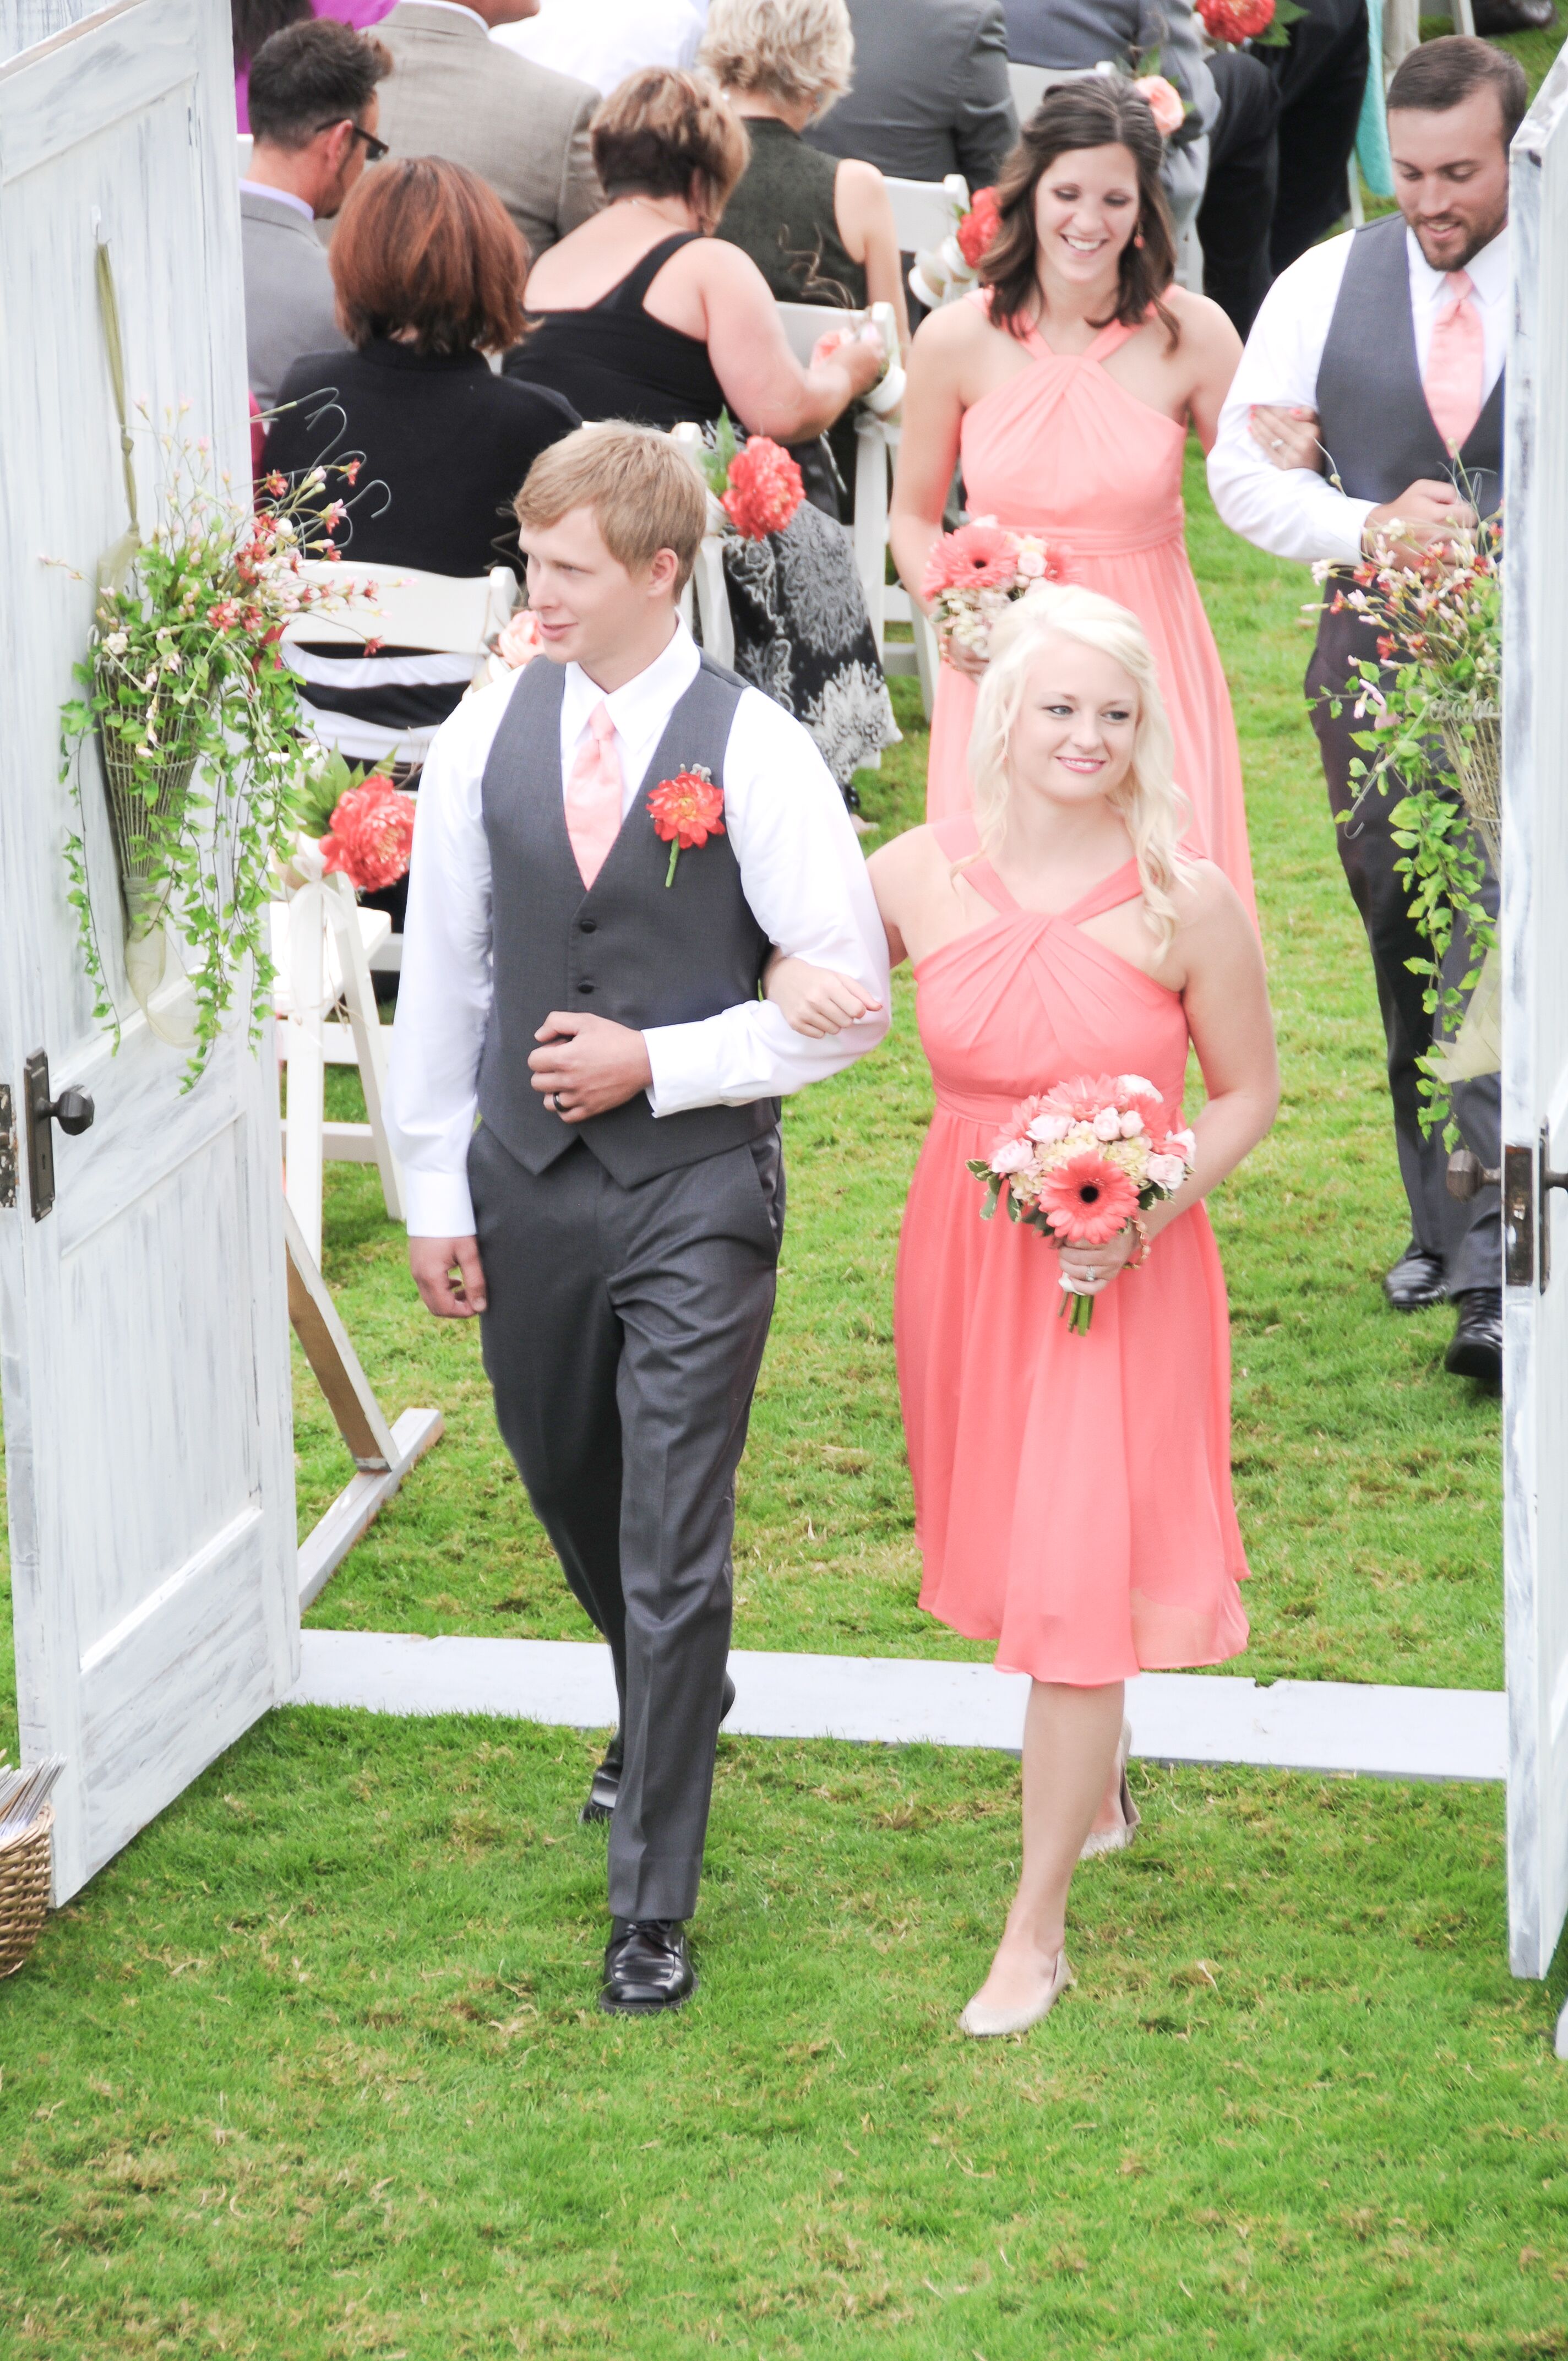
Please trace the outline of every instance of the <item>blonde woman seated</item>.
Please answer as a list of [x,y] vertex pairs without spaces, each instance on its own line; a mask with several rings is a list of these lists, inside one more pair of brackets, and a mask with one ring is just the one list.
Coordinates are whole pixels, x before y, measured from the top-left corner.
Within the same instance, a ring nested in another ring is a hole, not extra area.
[[894,308],[902,344],[908,341],[907,313],[894,212],[883,176],[872,164],[830,157],[806,144],[802,135],[850,87],[854,46],[847,0],[711,0],[700,58],[747,126],[751,159],[729,199],[718,235],[750,254],[775,297],[784,302],[856,308],[884,301]]
[[[1125,1784],[1124,1681],[1142,1669],[1215,1664],[1244,1649],[1248,1629],[1236,1586],[1247,1573],[1230,1486],[1228,1322],[1223,1274],[1202,1200],[1263,1137],[1276,1111],[1277,1070],[1259,943],[1237,892],[1218,868],[1178,852],[1189,818],[1173,785],[1172,738],[1146,634],[1132,613],[1089,589],[1051,586],[1014,609],[995,631],[971,741],[975,812],[907,832],[873,856],[869,868],[894,963],[908,956],[938,1102],[905,1209],[895,1296],[899,1377],[924,1565],[921,1605],[964,1635],[998,1641],[997,1667],[1032,1675],[1023,1749],[1023,1872],[990,1973],[959,2020],[970,2034],[1016,2033],[1044,2015],[1071,1980],[1063,1944],[1068,1886],[1080,1856],[1125,1844],[1137,1819]],[[983,1194],[967,1162],[989,1158],[1019,1100],[1080,1077],[1146,1077],[1177,1128],[1190,1042],[1197,1049],[1207,1092],[1188,1183],[1098,1245],[1059,1246],[1031,1226],[980,1218]],[[868,1005],[851,980],[778,959],[766,988],[798,1031],[834,1032]],[[1058,1317],[1064,1279],[1096,1299],[1087,1334]]]

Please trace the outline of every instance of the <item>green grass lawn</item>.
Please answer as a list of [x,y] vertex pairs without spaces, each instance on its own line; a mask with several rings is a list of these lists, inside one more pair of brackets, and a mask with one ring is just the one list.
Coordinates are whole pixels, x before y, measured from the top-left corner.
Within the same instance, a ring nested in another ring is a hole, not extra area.
[[[1568,2108],[1550,2036],[1563,1983],[1514,1984],[1506,1974],[1499,1791],[1134,1768],[1146,1826],[1137,1845],[1080,1879],[1069,1938],[1080,1987],[1024,2042],[966,2043],[953,2018],[982,1971],[1017,1865],[1016,1765],[1000,1756],[722,1740],[697,1949],[704,1988],[678,2020],[630,2026],[596,2014],[603,1839],[576,1825],[594,1740],[522,1725],[276,1714],[225,1756],[50,1925],[27,1971],[0,1990],[0,2361],[164,2354],[450,2361],[455,2356],[888,2354],[892,2361],[1029,2361],[1047,2354],[1304,2361],[1499,2361],[1568,2355]],[[1367,961],[1339,872],[1300,693],[1307,582],[1219,530],[1193,467],[1190,537],[1234,695],[1286,1080],[1279,1126],[1213,1207],[1231,1284],[1236,1347],[1235,1455],[1255,1639],[1237,1673],[1495,1687],[1500,1680],[1497,1404],[1442,1374],[1448,1318],[1395,1319],[1376,1286],[1404,1236]],[[865,1653],[985,1654],[922,1619],[891,1353],[891,1283],[900,1208],[929,1100],[905,991],[883,1052],[788,1109],[791,1207],[779,1308],[740,1483],[738,1643]],[[420,1315],[370,1176],[340,1167],[328,1188],[326,1271],[387,1408],[439,1402],[449,1433],[327,1589],[310,1620],[341,1628],[568,1636],[584,1631],[493,1432],[474,1334]],[[306,1372],[297,1390],[301,1527],[309,1526],[350,1471]],[[916,703],[900,689],[906,743],[861,785],[884,832],[917,817],[924,750]],[[15,1750],[14,1691],[0,1656],[0,1752]]]

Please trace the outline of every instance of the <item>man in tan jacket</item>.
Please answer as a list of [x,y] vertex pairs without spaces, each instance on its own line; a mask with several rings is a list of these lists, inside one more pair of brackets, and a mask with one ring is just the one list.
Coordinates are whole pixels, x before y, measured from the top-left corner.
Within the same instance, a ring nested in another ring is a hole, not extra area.
[[600,95],[589,85],[515,55],[489,38],[490,28],[532,13],[538,0],[400,0],[375,31],[393,58],[394,73],[380,88],[381,134],[399,156],[438,155],[473,170],[497,191],[535,258],[603,204],[589,150],[587,125]]

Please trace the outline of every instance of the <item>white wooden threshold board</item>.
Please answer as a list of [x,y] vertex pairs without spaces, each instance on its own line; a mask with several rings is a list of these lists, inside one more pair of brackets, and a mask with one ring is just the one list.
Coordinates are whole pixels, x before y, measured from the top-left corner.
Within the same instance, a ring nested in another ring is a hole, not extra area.
[[[1247,1677],[1147,1672],[1127,1686],[1135,1756],[1169,1763],[1251,1765],[1404,1779],[1502,1781],[1507,1766],[1506,1698],[1502,1693],[1282,1680],[1265,1686]],[[288,1704],[350,1708],[397,1715],[473,1714],[589,1729],[609,1727],[617,1712],[609,1654],[600,1643],[303,1631],[301,1679]],[[753,1737],[1020,1750],[1028,1679],[972,1663],[735,1651],[729,1660],[738,1696],[725,1731]]]

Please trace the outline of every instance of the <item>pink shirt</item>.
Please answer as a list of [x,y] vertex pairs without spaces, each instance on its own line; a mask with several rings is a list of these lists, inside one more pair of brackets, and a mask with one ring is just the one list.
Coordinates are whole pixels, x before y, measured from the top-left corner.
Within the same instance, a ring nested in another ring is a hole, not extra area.
[[[390,13],[397,0],[311,0],[313,16],[344,22],[361,31],[368,29]],[[237,128],[241,134],[250,130],[247,103],[249,64],[236,73]]]

